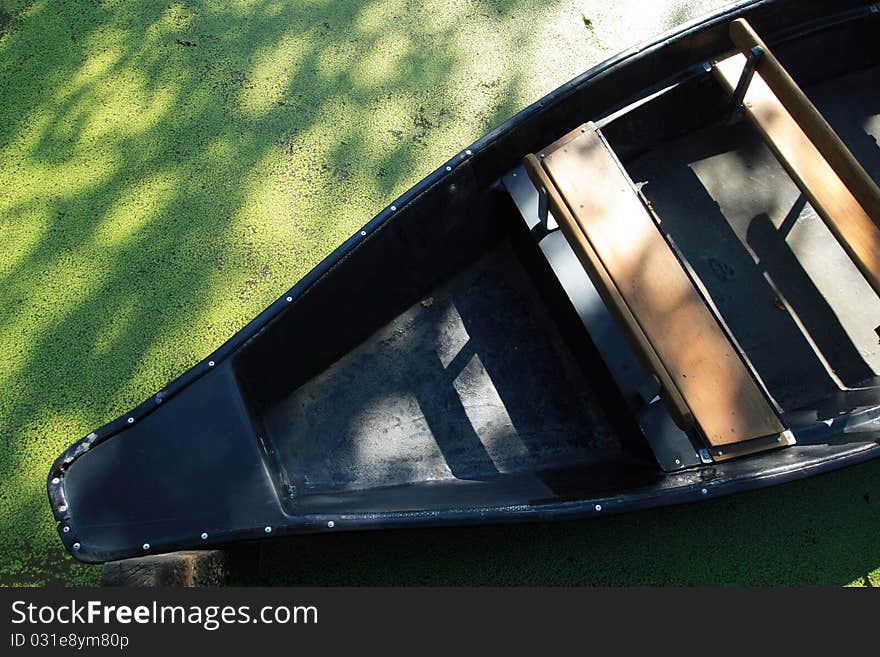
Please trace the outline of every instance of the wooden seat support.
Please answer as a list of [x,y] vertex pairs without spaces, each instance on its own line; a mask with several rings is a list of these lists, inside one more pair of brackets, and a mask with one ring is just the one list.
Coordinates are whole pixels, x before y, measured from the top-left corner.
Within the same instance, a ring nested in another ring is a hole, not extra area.
[[[880,293],[880,189],[830,126],[746,21],[739,19],[730,24],[731,39],[740,50],[747,52],[757,46],[763,51],[743,99],[743,111],[763,135],[768,145],[876,293]],[[746,62],[746,55],[739,53],[717,63],[713,70],[718,80],[729,93],[733,94]]]
[[545,151],[542,162],[531,155],[526,158],[525,167],[536,186],[547,190],[550,208],[570,244],[645,365],[659,379],[667,406],[677,421],[697,428],[719,458],[729,452],[729,446],[749,441],[755,450],[755,440],[772,436],[774,447],[784,427],[654,222],[613,153],[596,130],[585,126]]

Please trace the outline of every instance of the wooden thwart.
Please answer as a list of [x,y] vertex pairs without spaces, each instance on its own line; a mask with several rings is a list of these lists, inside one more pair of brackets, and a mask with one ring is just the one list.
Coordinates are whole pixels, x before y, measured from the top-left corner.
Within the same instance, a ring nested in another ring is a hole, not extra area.
[[[740,19],[731,24],[731,37],[738,47],[745,49],[758,45],[765,51],[744,97],[744,113],[761,132],[770,148],[878,295],[880,291],[880,191],[845,145],[745,21]],[[714,68],[715,75],[725,89],[732,95],[747,59],[743,54],[737,54],[718,63]]]
[[745,19],[737,19],[730,24],[729,32],[733,43],[744,53],[757,45],[764,53],[757,65],[757,69],[764,80],[773,91],[782,105],[821,152],[831,167],[845,183],[859,203],[876,223],[880,223],[880,188],[789,74]]
[[595,130],[586,129],[546,154],[541,165],[531,156],[526,163],[533,180],[546,186],[554,215],[576,254],[611,307],[637,351],[660,380],[668,404],[686,419],[691,419],[711,446],[718,447],[782,433],[784,427],[670,248],[602,138]]
[[617,288],[586,236],[580,229],[577,223],[538,160],[534,155],[528,155],[524,162],[526,170],[537,188],[546,190],[548,197],[548,205],[561,230],[614,318],[623,328],[629,342],[647,370],[656,375],[673,419],[683,430],[694,426],[694,418],[677,387]]

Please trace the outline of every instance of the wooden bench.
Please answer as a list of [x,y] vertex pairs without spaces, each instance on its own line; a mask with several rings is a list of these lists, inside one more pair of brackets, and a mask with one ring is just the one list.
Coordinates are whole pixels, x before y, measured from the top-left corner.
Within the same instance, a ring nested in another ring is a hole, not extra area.
[[772,407],[660,231],[601,134],[590,126],[583,126],[547,148],[539,159],[529,154],[524,165],[536,187],[547,194],[549,207],[568,241],[646,368],[659,379],[662,400],[680,426],[697,430],[712,449],[712,458],[719,460],[792,442]]
[[880,288],[880,189],[830,126],[746,21],[740,18],[730,24],[730,35],[734,44],[742,51],[717,63],[712,69],[716,77],[729,94],[734,94],[747,62],[746,54],[758,48],[757,57],[753,56],[754,72],[742,98],[743,111],[763,135],[770,148],[878,295]]

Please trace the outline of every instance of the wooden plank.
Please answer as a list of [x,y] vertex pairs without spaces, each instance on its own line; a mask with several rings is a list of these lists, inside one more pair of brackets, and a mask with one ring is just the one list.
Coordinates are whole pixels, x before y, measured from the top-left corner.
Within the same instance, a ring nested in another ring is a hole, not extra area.
[[684,430],[694,426],[694,418],[681,394],[641,327],[635,319],[586,237],[579,227],[553,184],[534,155],[528,155],[524,161],[524,166],[537,190],[545,189],[548,194],[548,205],[561,230],[614,318],[619,323],[628,342],[646,369],[657,376],[661,389],[661,397],[666,404],[669,412],[676,424]]
[[[857,266],[876,293],[880,296],[880,230],[818,149],[773,92],[760,72],[756,72],[744,97],[745,113],[763,135],[768,145]],[[744,55],[737,54],[718,63],[714,68],[716,76],[726,90],[732,94],[746,60]]]
[[716,447],[781,433],[784,428],[638,197],[625,174],[597,132],[588,129],[546,156],[542,162],[580,230],[587,239],[687,404],[698,426],[711,446]]
[[744,54],[757,45],[765,52],[757,66],[757,70],[783,106],[822,154],[830,166],[845,184],[876,225],[880,225],[880,188],[797,84],[745,19],[737,19],[730,24],[729,33],[733,42]]

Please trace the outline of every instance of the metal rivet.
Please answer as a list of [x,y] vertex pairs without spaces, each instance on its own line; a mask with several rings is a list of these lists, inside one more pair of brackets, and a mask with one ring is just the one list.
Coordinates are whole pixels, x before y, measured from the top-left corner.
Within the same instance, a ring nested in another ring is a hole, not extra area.
[[270,526],[266,526],[264,530],[266,534],[267,533],[271,533],[272,531],[272,527]]
[[448,172],[452,170],[451,166],[446,166],[446,171]]
[[587,129],[585,128],[581,128],[580,131],[582,133],[586,133],[587,131]]
[[142,546],[145,551],[150,549],[150,544],[148,543],[144,543],[143,546]]
[[62,529],[63,533],[69,533],[70,529],[70,527],[68,526],[64,526]]
[[209,367],[213,367],[215,364],[216,363],[212,360],[208,362]]
[[397,209],[395,205],[391,205],[393,206],[390,206],[390,210],[392,211],[396,211],[396,209]]
[[681,465],[681,463],[680,459],[675,459],[675,464],[677,465]]
[[67,511],[67,507],[66,505],[62,505],[57,509],[62,513]]
[[76,542],[72,546],[74,550],[79,550],[81,546],[80,543]]
[[716,453],[717,456],[721,456],[723,455],[723,451],[721,450],[717,450]]
[[204,540],[206,540],[208,538],[208,534],[206,533],[202,533],[201,535],[201,539]]
[[131,424],[134,422],[134,418],[133,417],[129,417],[127,420],[128,423]]
[[52,484],[56,485],[60,484],[60,478],[56,477],[52,479]]
[[541,153],[540,155],[539,153],[539,158],[544,159],[546,155],[544,154],[546,153]]
[[327,526],[330,528],[336,527],[335,526],[335,522],[331,520],[327,522]]
[[367,232],[362,230],[360,233],[362,236],[366,236]]
[[595,511],[600,511],[602,510],[602,506],[599,504],[595,505]]
[[712,64],[708,62],[704,62],[703,67],[706,72],[711,72],[712,68]]
[[465,151],[465,154],[469,156],[472,155],[472,151],[469,149]]
[[292,302],[292,297],[288,296],[287,298],[286,296],[286,301],[288,302]]
[[701,490],[701,494],[704,495],[705,495],[709,492],[708,491],[706,488],[702,488]]

